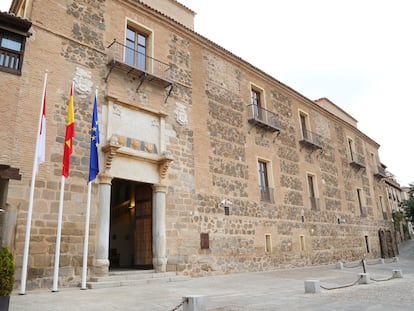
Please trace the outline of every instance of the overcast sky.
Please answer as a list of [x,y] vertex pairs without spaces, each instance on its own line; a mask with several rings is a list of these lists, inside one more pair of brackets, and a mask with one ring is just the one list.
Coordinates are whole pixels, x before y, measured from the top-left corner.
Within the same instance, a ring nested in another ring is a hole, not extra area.
[[414,163],[412,138],[408,133],[413,133],[414,99],[414,22],[412,0],[349,0],[345,1],[333,0],[257,0],[253,1],[241,0],[178,0],[197,13],[195,20],[195,30],[199,33],[276,78],[311,99],[326,97],[358,120],[358,128],[381,145],[379,152],[381,161],[404,187],[414,181]]
[[[357,119],[359,129],[381,145],[379,152],[381,161],[404,187],[414,181],[414,163],[411,137],[414,112],[414,20],[411,0],[254,0],[177,0],[196,12],[195,31],[257,67],[311,99],[326,97]],[[10,1],[0,0],[0,10],[8,10]]]

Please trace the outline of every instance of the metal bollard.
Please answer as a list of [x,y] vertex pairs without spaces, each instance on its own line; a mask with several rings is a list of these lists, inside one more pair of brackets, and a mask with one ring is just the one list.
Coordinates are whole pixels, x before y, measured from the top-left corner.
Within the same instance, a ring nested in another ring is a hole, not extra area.
[[369,274],[367,273],[359,273],[360,278],[359,283],[360,284],[368,284],[369,280]]
[[396,269],[392,270],[392,277],[395,278],[403,278],[402,272],[403,271],[399,269]]
[[191,296],[187,296],[183,297],[183,300],[186,299],[186,301],[183,305],[183,311],[205,311],[206,309],[205,300],[203,295],[189,295]]
[[320,280],[305,280],[304,284],[305,288],[305,293],[316,293],[320,292]]

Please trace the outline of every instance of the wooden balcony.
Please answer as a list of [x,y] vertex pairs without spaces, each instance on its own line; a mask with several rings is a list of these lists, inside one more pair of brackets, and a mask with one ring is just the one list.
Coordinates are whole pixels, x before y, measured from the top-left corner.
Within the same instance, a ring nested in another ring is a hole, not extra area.
[[2,47],[0,47],[0,67],[2,71],[4,71],[12,73],[20,74],[21,66],[22,53]]
[[277,131],[278,132],[280,131],[280,127],[279,120],[277,114],[276,114],[256,105],[250,104],[252,105],[248,105],[248,121],[249,123],[273,132]]

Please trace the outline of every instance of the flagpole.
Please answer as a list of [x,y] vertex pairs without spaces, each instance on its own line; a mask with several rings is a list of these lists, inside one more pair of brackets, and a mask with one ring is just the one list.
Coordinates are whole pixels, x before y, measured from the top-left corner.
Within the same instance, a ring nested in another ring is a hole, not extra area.
[[[96,177],[96,173],[91,181],[91,162],[92,154],[90,156],[90,163],[88,183],[88,189],[87,204],[85,220],[85,227],[84,248],[83,261],[82,272],[82,276],[81,289],[85,290],[86,288],[87,271],[88,251],[89,230],[90,222],[90,210],[91,194],[91,190],[92,180]],[[92,153],[92,140],[93,131],[95,131],[95,134],[99,135],[99,131],[97,129],[93,129],[96,125],[93,123],[98,121],[95,118],[95,105],[97,100],[98,94],[98,88],[96,88],[95,95],[93,111],[91,130],[91,144],[90,148]],[[99,142],[99,137],[94,141]],[[96,149],[96,142],[95,147]]]
[[72,141],[74,133],[73,96],[74,85],[74,81],[72,81],[68,110],[68,122],[66,125],[65,142],[64,146],[63,161],[61,183],[58,216],[58,220],[56,242],[53,282],[52,292],[58,292],[58,281],[59,269],[60,251],[61,239],[62,223],[64,192],[65,179],[69,176],[70,156],[72,152]]
[[52,292],[57,292],[58,290],[58,282],[59,266],[60,252],[61,236],[62,218],[63,210],[64,188],[65,182],[65,178],[62,174],[61,181],[60,198],[59,202],[58,221],[57,231],[55,256],[54,269],[53,283]]
[[86,288],[87,269],[88,253],[88,245],[89,233],[90,213],[91,189],[92,181],[88,181],[88,191],[87,204],[85,226],[84,247],[83,261],[82,272],[82,278],[81,289],[85,290]]
[[32,217],[33,205],[34,195],[35,181],[38,163],[38,155],[41,124],[43,117],[43,112],[46,87],[48,72],[47,68],[44,74],[44,78],[42,96],[38,127],[36,142],[35,153],[33,164],[31,184],[29,199],[28,213],[27,218],[25,240],[24,245],[23,258],[21,280],[21,286],[19,294],[24,295],[26,291],[27,268],[28,262],[28,257],[30,240],[30,236]]

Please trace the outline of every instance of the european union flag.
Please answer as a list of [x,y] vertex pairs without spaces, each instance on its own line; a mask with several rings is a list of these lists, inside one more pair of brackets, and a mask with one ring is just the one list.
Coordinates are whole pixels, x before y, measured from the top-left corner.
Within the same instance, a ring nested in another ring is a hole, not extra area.
[[91,129],[90,134],[91,132],[90,147],[90,159],[89,178],[89,182],[93,181],[96,177],[99,172],[98,146],[99,142],[99,130],[98,123],[97,100],[97,96],[95,96],[94,103],[92,121]]

